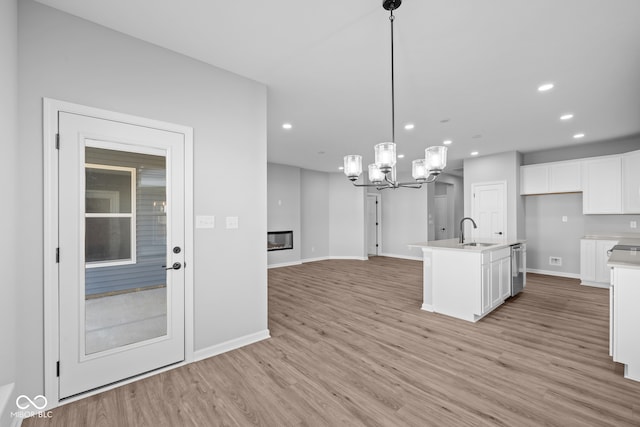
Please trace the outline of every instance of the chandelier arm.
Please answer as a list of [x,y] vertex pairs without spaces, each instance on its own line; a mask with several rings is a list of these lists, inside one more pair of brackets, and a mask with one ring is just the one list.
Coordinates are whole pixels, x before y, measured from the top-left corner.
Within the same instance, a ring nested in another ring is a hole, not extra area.
[[422,183],[410,182],[400,182],[396,184],[400,187],[407,188],[413,188],[418,189],[422,188]]
[[352,182],[352,184],[356,187],[379,187],[379,184],[357,184],[356,182]]

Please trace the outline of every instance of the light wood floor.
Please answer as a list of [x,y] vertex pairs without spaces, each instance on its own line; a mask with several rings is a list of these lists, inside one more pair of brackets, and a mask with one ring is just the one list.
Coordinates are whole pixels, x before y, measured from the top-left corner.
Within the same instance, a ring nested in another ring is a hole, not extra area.
[[250,346],[151,377],[53,410],[52,420],[26,420],[23,426],[187,426],[238,425],[285,426],[289,425],[476,426],[613,426],[640,425],[640,383],[623,379],[622,366],[612,362],[608,354],[608,290],[580,286],[576,280],[529,274],[525,291],[476,324],[421,311],[422,262],[377,257],[369,261],[332,260],[269,270],[269,327],[273,338]]

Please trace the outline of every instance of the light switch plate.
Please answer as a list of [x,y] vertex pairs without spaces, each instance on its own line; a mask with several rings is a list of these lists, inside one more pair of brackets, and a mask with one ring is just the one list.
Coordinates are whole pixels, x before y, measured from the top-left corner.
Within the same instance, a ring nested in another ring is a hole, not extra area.
[[226,228],[229,229],[235,229],[239,228],[238,219],[238,217],[236,216],[229,216],[231,217],[226,217]]
[[630,221],[630,228],[637,228],[637,222],[635,221]]
[[562,222],[568,222],[568,217],[566,216],[562,216]]
[[215,216],[202,215],[198,215],[197,217],[196,215],[196,220],[195,225],[197,229],[211,229],[215,228]]

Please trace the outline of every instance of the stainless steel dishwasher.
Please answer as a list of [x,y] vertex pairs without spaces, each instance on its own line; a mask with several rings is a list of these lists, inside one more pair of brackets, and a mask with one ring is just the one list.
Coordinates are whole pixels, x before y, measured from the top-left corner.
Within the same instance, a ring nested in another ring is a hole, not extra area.
[[518,243],[518,244],[511,245],[511,297],[523,290],[526,285],[526,245]]

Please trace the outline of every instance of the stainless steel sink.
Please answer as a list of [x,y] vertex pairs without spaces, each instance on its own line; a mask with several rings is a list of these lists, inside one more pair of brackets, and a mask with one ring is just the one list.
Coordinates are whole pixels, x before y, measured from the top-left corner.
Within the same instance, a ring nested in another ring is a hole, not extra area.
[[460,246],[481,247],[485,247],[492,246],[495,244],[491,243],[472,242],[468,242],[470,243],[464,243]]

